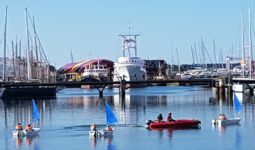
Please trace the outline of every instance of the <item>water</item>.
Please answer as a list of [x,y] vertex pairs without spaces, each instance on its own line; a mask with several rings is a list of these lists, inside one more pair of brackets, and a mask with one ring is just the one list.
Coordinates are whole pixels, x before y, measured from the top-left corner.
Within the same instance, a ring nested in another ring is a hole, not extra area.
[[[103,100],[98,98],[98,93],[96,89],[89,90],[75,89],[66,89],[58,93],[56,99],[48,100],[36,100],[41,117],[40,124],[41,130],[38,137],[32,138],[14,139],[12,136],[12,131],[15,127],[16,123],[20,122],[24,125],[32,120],[32,107],[31,100],[23,101],[12,101],[8,103],[4,103],[0,100],[0,150],[26,149],[33,150],[72,149],[78,150],[83,149],[112,150],[151,149],[156,149],[193,150],[228,149],[232,150],[249,149],[255,149],[254,141],[255,121],[255,104],[253,98],[243,98],[242,111],[237,115],[242,118],[240,125],[234,125],[220,128],[216,128],[211,124],[211,120],[217,117],[219,113],[224,113],[230,118],[235,116],[235,111],[232,100],[221,100],[209,101],[213,95],[212,89],[192,86],[193,87],[170,86],[168,87],[150,87],[127,90],[127,94],[124,102],[119,99],[118,90],[110,89],[105,89]],[[168,111],[171,111],[174,119],[189,118],[193,118],[201,120],[202,124],[200,129],[177,130],[155,130],[149,131],[143,126],[148,119],[155,119],[158,114],[162,113],[165,119]],[[113,138],[102,138],[95,140],[90,138],[88,133],[90,124],[94,123],[98,124],[99,128],[103,128],[106,122],[106,118],[104,106],[104,101],[107,101],[118,118],[118,125],[114,129],[114,134]]]

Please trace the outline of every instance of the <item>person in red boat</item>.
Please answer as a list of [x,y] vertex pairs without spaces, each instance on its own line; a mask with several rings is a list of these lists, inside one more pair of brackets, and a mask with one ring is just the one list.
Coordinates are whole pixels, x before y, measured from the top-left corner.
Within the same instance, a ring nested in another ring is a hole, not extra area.
[[163,120],[163,117],[161,113],[157,116],[157,121],[160,122],[164,121]]
[[172,117],[172,113],[170,112],[169,111],[167,118],[167,122],[170,122],[175,121]]

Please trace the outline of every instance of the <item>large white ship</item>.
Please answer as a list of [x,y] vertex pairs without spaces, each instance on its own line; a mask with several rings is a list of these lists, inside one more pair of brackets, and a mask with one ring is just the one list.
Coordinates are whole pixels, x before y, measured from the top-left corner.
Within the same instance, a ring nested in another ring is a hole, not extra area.
[[[140,57],[137,57],[137,51],[136,42],[138,34],[129,34],[125,35],[120,35],[122,38],[122,44],[123,56],[118,58],[118,61],[114,63],[113,81],[119,81],[123,79],[126,81],[142,81],[147,80],[147,75],[145,67],[144,62]],[[127,85],[130,87],[145,86],[145,84],[130,84],[132,85]]]

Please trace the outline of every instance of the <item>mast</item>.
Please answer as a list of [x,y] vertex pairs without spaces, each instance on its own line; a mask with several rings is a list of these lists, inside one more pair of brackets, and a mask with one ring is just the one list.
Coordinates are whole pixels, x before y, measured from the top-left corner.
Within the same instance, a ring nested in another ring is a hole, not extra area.
[[17,79],[16,78],[16,71],[15,58],[15,54],[14,41],[12,41],[12,57],[13,69],[14,73],[13,76],[14,74],[13,78],[14,76],[13,80]]
[[213,47],[214,55],[215,63],[216,69],[217,67],[218,69],[217,64],[216,51],[215,40],[214,38],[213,40]]
[[[18,62],[18,76],[20,81],[21,79],[21,65],[22,64],[20,63],[25,64],[23,63],[23,60],[21,56],[21,40],[19,40],[19,55],[18,59],[19,57]],[[25,66],[23,66],[23,69],[25,69]],[[22,74],[23,77],[25,75],[23,74]]]
[[4,55],[3,62],[4,60],[3,67],[3,81],[6,81],[6,43],[7,29],[7,11],[8,7],[6,6],[5,22],[4,35]]
[[27,8],[25,9],[26,15],[26,22],[27,36],[27,45],[28,43],[27,47],[28,45],[27,50],[27,78],[28,80],[31,79],[31,73],[30,58],[29,60],[30,56],[29,53],[30,55],[30,46],[29,35],[28,20],[28,12]]
[[242,65],[241,63],[242,67],[242,75],[244,79],[245,76],[245,63],[246,65],[245,60],[245,54],[244,39],[244,29],[243,16],[241,12],[241,28],[242,42],[242,63],[241,61]]
[[36,33],[35,20],[33,16],[33,23],[34,37],[35,46],[36,60],[35,65],[36,63],[36,67],[35,70],[36,68],[35,73],[35,78],[40,79],[41,79],[41,73],[40,75],[39,70],[41,70],[41,64],[39,62],[38,45],[37,47],[37,35],[36,37],[37,34]]
[[191,51],[192,57],[192,61],[193,67],[195,63],[194,58],[194,51],[192,46],[191,45]]
[[253,56],[252,41],[252,37],[251,22],[251,12],[249,7],[249,43],[250,47],[249,45],[250,49],[250,63],[249,68],[250,74],[250,78],[253,78],[253,70],[254,72],[253,63]]
[[178,73],[180,73],[181,72],[179,60],[178,49],[176,47],[176,52],[178,65]]

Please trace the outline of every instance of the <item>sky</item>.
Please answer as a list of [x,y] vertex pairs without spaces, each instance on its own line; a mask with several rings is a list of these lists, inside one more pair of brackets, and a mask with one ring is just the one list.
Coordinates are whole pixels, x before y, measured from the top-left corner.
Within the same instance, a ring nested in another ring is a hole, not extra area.
[[[217,57],[222,54],[224,58],[228,55],[240,56],[241,26],[241,13],[243,13],[245,28],[245,40],[248,45],[248,9],[251,8],[252,19],[255,17],[255,0],[154,0],[104,0],[99,1],[93,0],[60,0],[1,0],[0,7],[0,41],[4,38],[4,27],[5,7],[8,6],[7,37],[7,54],[11,57],[11,41],[17,38],[22,40],[22,48],[26,49],[26,37],[25,8],[27,8],[31,16],[34,16],[38,34],[45,52],[51,64],[58,68],[66,64],[71,62],[71,52],[72,50],[74,60],[78,61],[96,58],[103,58],[115,61],[122,55],[121,42],[120,34],[128,33],[128,26],[131,25],[131,33],[135,33],[140,34],[137,45],[138,55],[143,59],[164,59],[169,63],[173,63],[177,64],[177,50],[180,64],[190,64],[193,62],[191,50],[191,46],[195,43],[198,49],[202,39],[212,62],[214,57],[213,48],[213,38],[215,42]],[[3,52],[3,42],[0,43],[0,56]],[[205,60],[210,63],[209,57]],[[252,25],[255,25],[255,18]],[[255,30],[252,32],[254,37]]]

